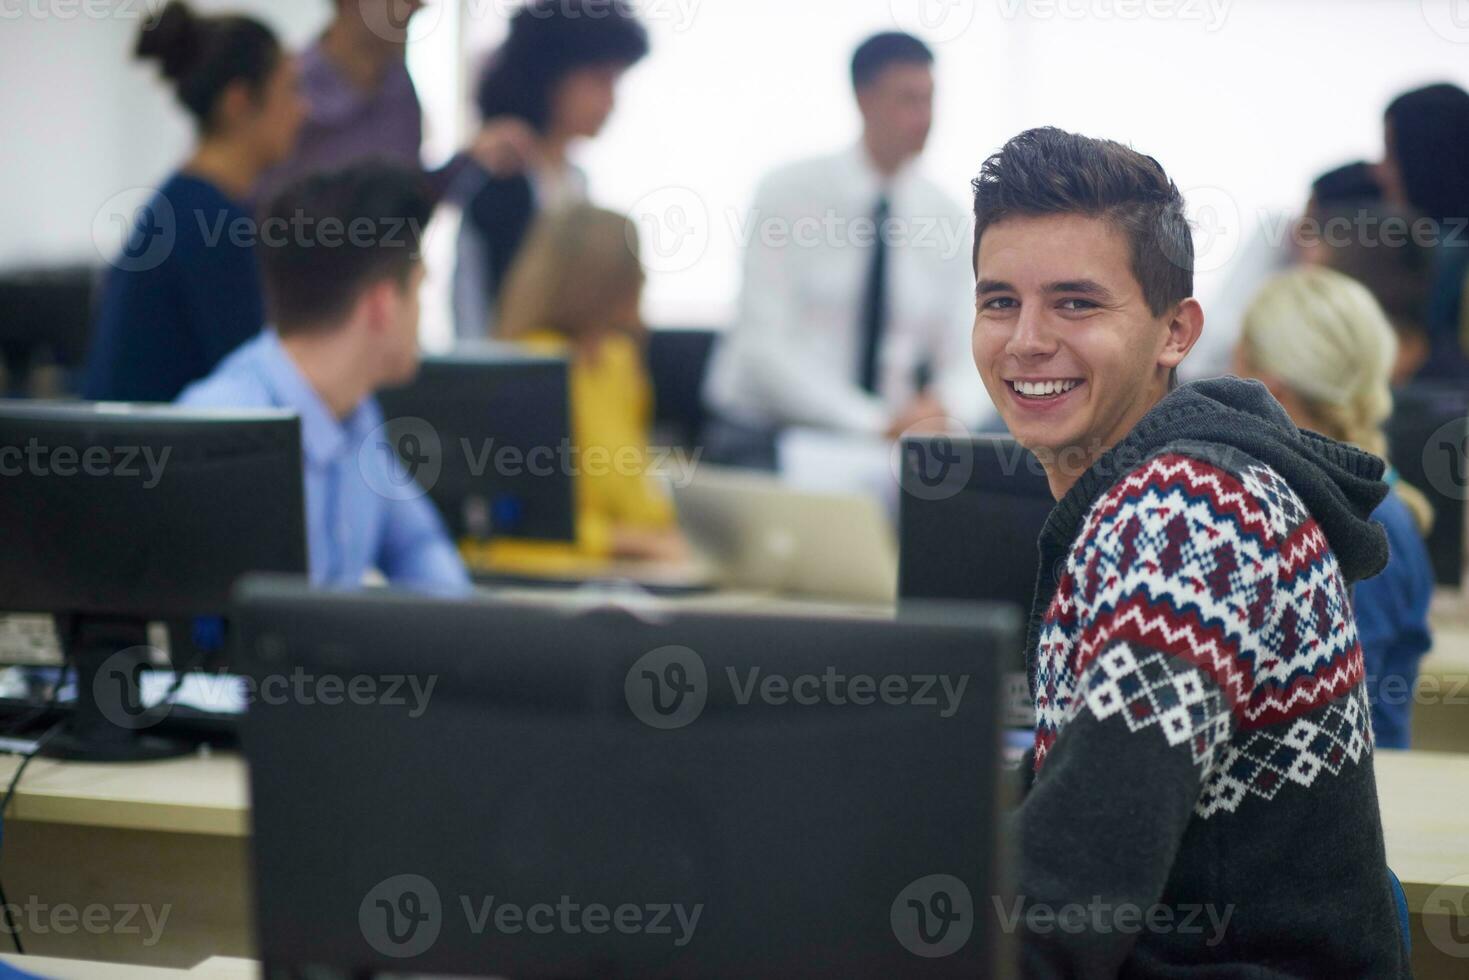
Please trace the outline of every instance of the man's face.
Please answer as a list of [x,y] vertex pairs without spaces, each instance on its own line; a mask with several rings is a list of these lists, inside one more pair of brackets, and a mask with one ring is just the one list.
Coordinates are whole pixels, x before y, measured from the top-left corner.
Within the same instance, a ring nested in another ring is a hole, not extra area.
[[859,92],[858,99],[867,133],[890,149],[895,157],[912,158],[921,155],[925,148],[932,125],[935,85],[932,68],[922,64],[895,64],[886,68],[870,83]]
[[337,0],[339,15],[348,14],[359,17],[372,35],[390,44],[404,44],[408,41],[409,23],[413,17],[427,5],[426,0]]
[[1009,218],[989,227],[982,236],[977,259],[977,313],[973,339],[974,355],[986,389],[1014,437],[1024,446],[1069,468],[1083,469],[1123,437],[1166,392],[1169,372],[1183,356],[1168,350],[1170,315],[1154,316],[1132,271],[1127,236],[1104,219],[1075,215]]

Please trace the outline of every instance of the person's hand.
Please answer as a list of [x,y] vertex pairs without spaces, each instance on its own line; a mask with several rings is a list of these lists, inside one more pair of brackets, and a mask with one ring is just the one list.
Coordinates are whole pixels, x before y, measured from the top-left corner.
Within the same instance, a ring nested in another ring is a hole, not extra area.
[[946,407],[930,391],[924,391],[918,395],[894,417],[887,432],[888,438],[896,439],[905,435],[915,436],[938,435],[949,431],[950,423]]
[[521,119],[506,116],[488,120],[470,144],[467,152],[476,162],[493,176],[501,178],[517,175],[534,166],[539,156],[538,138],[534,130]]
[[633,560],[675,564],[687,562],[693,559],[693,553],[686,539],[679,530],[652,531],[646,530],[623,529],[614,533],[613,548],[613,557],[622,560]]

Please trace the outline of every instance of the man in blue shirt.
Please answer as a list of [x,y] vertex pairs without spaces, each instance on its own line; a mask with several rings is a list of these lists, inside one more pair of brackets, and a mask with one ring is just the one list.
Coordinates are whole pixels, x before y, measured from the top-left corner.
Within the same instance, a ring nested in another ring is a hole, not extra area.
[[301,416],[311,580],[314,584],[353,588],[374,568],[396,585],[457,592],[468,587],[468,575],[433,506],[415,486],[389,443],[375,391],[409,382],[418,369],[419,287],[422,281],[421,236],[433,206],[420,176],[399,167],[373,162],[300,180],[274,198],[260,227],[260,252],[272,327],[231,353],[208,378],[185,389],[178,403],[194,407],[272,407],[293,410]]

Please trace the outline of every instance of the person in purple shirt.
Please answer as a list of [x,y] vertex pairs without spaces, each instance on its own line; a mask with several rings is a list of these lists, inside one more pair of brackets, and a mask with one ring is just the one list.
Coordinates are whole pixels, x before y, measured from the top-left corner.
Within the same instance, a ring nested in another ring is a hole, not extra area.
[[[262,200],[294,180],[315,171],[332,170],[373,156],[414,168],[422,167],[423,111],[405,60],[409,22],[426,4],[421,0],[333,0],[336,13],[321,37],[300,56],[301,91],[310,107],[307,119],[292,155],[262,178],[258,192]],[[523,121],[509,117],[487,121],[466,151],[455,156],[444,167],[425,173],[432,197],[438,201],[471,161],[493,173],[515,173],[528,164],[536,152],[534,132]]]
[[335,172],[312,175],[285,188],[265,210],[260,250],[272,327],[234,352],[206,379],[184,390],[178,403],[193,407],[290,409],[300,415],[304,459],[310,578],[313,584],[353,589],[374,569],[398,586],[456,594],[470,587],[466,570],[430,500],[389,443],[375,391],[409,382],[418,369],[419,290],[424,273],[421,257],[422,232],[434,205],[419,173],[388,163],[369,161]]

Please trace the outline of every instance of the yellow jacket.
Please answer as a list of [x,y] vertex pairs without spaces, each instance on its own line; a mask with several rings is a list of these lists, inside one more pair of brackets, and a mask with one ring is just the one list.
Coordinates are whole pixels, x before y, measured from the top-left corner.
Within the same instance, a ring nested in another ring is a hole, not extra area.
[[[569,378],[577,532],[576,553],[602,559],[611,555],[614,529],[663,530],[676,526],[675,512],[665,488],[648,471],[648,448],[653,412],[653,394],[638,344],[622,334],[609,337],[590,355],[575,354],[565,336],[550,331],[539,331],[520,338],[522,344],[538,353],[570,356]],[[554,560],[557,552],[564,556],[567,549],[521,542],[499,542],[492,548],[493,560],[513,562]]]

